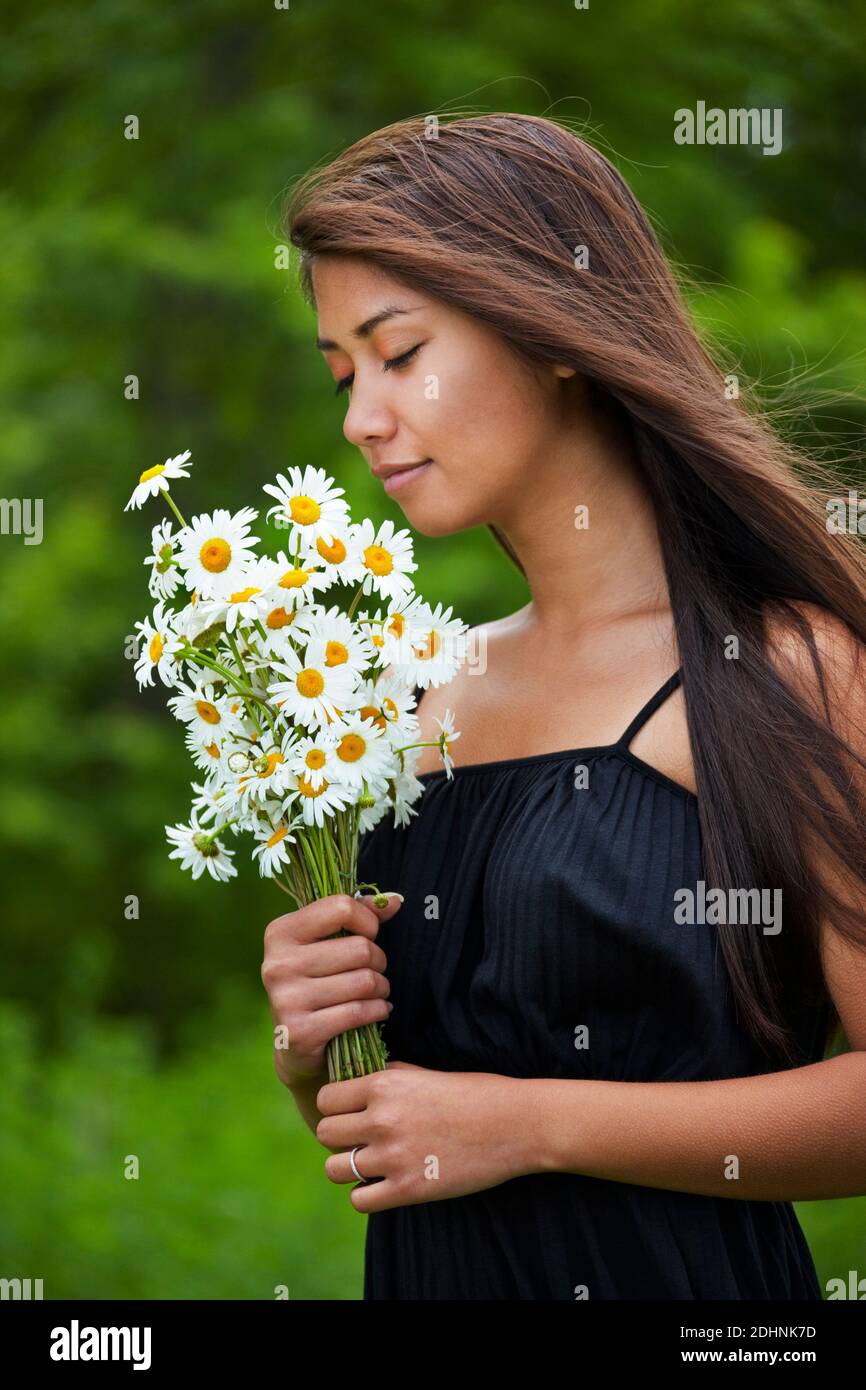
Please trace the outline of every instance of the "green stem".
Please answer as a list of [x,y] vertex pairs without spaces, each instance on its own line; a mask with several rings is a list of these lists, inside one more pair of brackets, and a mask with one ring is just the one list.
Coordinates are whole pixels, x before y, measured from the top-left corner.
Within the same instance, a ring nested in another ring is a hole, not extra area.
[[164,498],[181,524],[183,528],[187,528],[187,523],[178,509],[173,500],[168,489],[168,488],[162,490]]
[[[226,631],[225,636],[234,656],[252,694],[252,692],[249,675],[240,656],[237,643],[232,634]],[[262,732],[261,727],[252,708],[248,708],[248,712],[260,736]],[[271,726],[273,730],[273,723],[271,720]]]
[[178,653],[177,660],[192,660],[209,668],[230,681],[244,697],[261,705],[270,718],[268,702],[256,694],[225,667],[207,654],[192,647],[188,646]]
[[347,618],[352,619],[358,604],[363,594],[363,582],[354,597],[347,613]]
[[238,817],[226,822],[216,830],[205,837],[205,843],[211,843],[221,835],[227,828],[236,823],[240,818]]

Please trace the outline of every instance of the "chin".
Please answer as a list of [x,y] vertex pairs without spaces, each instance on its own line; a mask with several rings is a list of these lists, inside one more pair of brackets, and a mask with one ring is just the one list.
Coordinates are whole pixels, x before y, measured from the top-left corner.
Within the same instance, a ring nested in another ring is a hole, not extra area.
[[413,530],[429,538],[440,538],[461,532],[468,529],[477,523],[467,518],[462,518],[453,514],[443,514],[429,507],[425,507],[419,503],[413,506],[407,504],[403,509],[406,520]]

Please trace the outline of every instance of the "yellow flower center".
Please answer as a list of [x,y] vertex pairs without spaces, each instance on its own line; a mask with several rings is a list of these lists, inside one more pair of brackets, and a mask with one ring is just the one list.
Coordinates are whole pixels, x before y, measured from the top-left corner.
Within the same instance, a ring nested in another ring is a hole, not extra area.
[[143,472],[140,476],[139,482],[144,483],[162,474],[165,470],[165,464],[159,464]]
[[383,711],[387,711],[388,715],[393,719],[397,718],[399,713],[395,703],[390,697],[386,697],[383,703]]
[[390,618],[387,624],[388,630],[399,640],[403,635],[405,628],[405,619],[403,614],[399,613],[394,613]]
[[223,572],[228,566],[231,560],[231,548],[227,542],[221,538],[214,537],[209,540],[200,548],[200,561],[204,568],[213,573]]
[[196,709],[199,717],[210,724],[217,724],[221,721],[221,717],[216,707],[212,703],[201,700],[196,702]]
[[245,602],[254,594],[261,592],[260,588],[250,587],[234,593],[230,596],[230,602],[235,603],[241,603]]
[[277,750],[272,750],[266,754],[267,766],[256,774],[261,778],[271,777],[277,765],[284,762],[284,758],[281,752]]
[[369,705],[361,708],[358,715],[359,719],[370,719],[378,726],[382,728],[386,727],[386,720],[381,710],[374,706]]
[[150,642],[149,647],[149,653],[150,659],[155,665],[160,659],[164,649],[164,643],[160,633],[155,633]]
[[320,672],[314,668],[306,668],[297,675],[296,683],[299,693],[306,698],[316,698],[320,696],[326,684]]
[[213,759],[219,759],[220,755],[220,749],[215,743],[205,746],[205,750]]
[[272,847],[284,838],[288,832],[288,827],[282,825],[267,841],[267,847]]
[[357,762],[365,753],[367,746],[366,741],[357,734],[348,734],[342,738],[337,748],[337,756],[346,762]]
[[338,564],[345,560],[347,552],[345,546],[337,536],[334,536],[333,544],[329,545],[320,537],[316,540],[316,548],[318,553],[328,562],[334,564]]
[[322,784],[319,788],[314,788],[304,775],[300,774],[298,777],[298,789],[301,795],[310,798],[315,798],[322,795],[330,783],[323,779]]
[[266,627],[273,629],[280,629],[292,623],[294,619],[294,613],[287,613],[283,607],[278,607],[271,610],[266,619]]
[[441,649],[441,638],[436,630],[430,630],[422,646],[415,646],[413,649],[415,656],[420,660],[431,659],[438,654]]
[[379,634],[370,634],[370,640],[372,641],[373,645],[380,649],[384,648],[384,638]]
[[305,757],[305,762],[307,766],[314,770],[320,769],[326,763],[326,756],[320,749],[314,748],[309,750]]
[[348,649],[341,643],[333,640],[326,643],[325,662],[326,666],[335,666],[347,662],[348,658]]
[[316,522],[321,514],[320,506],[314,499],[302,494],[291,498],[289,511],[290,510],[293,521],[302,525],[306,525]]
[[286,571],[278,582],[280,587],[290,589],[303,587],[308,581],[311,572],[303,568],[295,568]]
[[391,554],[382,546],[372,545],[365,548],[364,553],[364,563],[371,572],[377,575],[385,575],[391,572],[393,568],[393,562]]

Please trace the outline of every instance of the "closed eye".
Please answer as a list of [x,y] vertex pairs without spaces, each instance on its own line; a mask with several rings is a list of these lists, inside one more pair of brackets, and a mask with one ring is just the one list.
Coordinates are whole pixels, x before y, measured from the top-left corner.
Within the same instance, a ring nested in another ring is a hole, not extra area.
[[[420,350],[423,344],[418,344],[404,353],[394,358],[385,360],[382,367],[382,371],[398,370],[409,363]],[[335,396],[339,394],[350,387],[354,379],[354,372],[337,382]]]

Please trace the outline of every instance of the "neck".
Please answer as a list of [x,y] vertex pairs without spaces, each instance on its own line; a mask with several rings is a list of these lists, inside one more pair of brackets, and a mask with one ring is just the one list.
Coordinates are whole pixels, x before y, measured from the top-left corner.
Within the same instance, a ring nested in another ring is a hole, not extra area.
[[544,449],[545,458],[533,475],[532,506],[511,506],[490,520],[504,533],[523,566],[533,598],[523,616],[547,636],[574,635],[637,611],[669,608],[669,596],[654,510],[627,432],[608,413],[588,413]]

